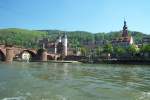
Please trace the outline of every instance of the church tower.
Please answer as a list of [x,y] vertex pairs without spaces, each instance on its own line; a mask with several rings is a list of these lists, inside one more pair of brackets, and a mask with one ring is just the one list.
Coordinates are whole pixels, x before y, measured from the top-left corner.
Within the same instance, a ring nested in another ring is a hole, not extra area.
[[128,27],[127,29],[126,21],[124,19],[124,23],[123,30],[122,37],[128,37]]
[[60,32],[54,46],[55,48],[54,52],[55,52],[56,55],[58,50],[57,45],[62,42],[62,38],[60,34]]
[[63,41],[63,45],[64,49],[63,47],[64,53],[64,55],[67,56],[67,50],[68,48],[67,47],[68,41],[66,33],[65,33],[63,39],[62,43]]
[[60,33],[59,34],[57,42],[59,42],[57,43],[62,42],[62,39]]

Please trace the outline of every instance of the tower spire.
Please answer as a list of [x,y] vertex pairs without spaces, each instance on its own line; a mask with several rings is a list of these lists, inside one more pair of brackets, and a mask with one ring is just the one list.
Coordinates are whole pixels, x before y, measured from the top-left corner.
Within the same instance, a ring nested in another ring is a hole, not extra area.
[[124,23],[123,30],[122,37],[127,37],[128,35],[128,29],[126,24],[126,20],[124,18]]
[[124,26],[126,26],[126,21],[124,17]]

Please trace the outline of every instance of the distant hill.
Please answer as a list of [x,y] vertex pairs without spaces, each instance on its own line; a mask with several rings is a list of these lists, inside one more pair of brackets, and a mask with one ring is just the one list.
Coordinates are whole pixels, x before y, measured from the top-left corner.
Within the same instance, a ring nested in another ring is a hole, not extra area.
[[44,37],[42,36],[46,36],[46,33],[44,32],[35,31],[23,29],[10,28],[8,29],[0,29],[0,43],[2,43],[16,45],[28,47],[32,47],[37,46],[36,43],[37,45],[37,41],[38,39]]
[[[112,32],[104,33],[105,32],[101,33],[102,32],[98,33],[93,33],[82,31],[67,31],[51,30],[40,30],[40,31],[48,33],[46,34],[52,37],[56,37],[55,38],[60,34],[58,33],[62,34],[66,32],[69,38],[70,42],[73,42],[73,40],[76,41],[80,42],[83,41],[89,41],[98,40],[96,41],[101,40],[107,40],[111,41],[111,40],[120,36],[121,36],[121,31]],[[135,42],[136,43],[142,42],[141,41],[144,36],[145,37],[150,37],[150,35],[145,34],[141,32],[133,31],[129,31],[129,35],[132,35]]]
[[[51,30],[29,30],[23,29],[9,28],[7,29],[0,29],[0,42],[3,43],[18,45],[28,47],[38,47],[38,40],[43,39],[41,38],[46,37],[50,39],[50,40],[54,40],[60,35],[58,34],[63,35],[65,33],[67,34],[69,41],[69,42],[72,47],[79,46],[82,41],[92,41],[97,40],[95,41],[102,40],[109,40],[109,41],[114,38],[121,36],[121,31],[112,32],[106,33],[93,33],[82,31],[69,31]],[[150,35],[145,34],[140,32],[130,31],[129,30],[129,34],[133,36],[135,43],[137,43],[141,42],[142,38],[145,37],[150,37]]]

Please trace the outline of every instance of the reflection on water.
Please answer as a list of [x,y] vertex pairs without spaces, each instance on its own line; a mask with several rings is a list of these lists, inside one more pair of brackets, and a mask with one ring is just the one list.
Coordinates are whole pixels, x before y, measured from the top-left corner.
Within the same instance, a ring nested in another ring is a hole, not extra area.
[[89,64],[85,64],[51,63],[25,63],[13,62],[12,64],[0,63],[0,100],[150,100],[150,66],[130,65],[116,65],[94,64],[96,65]]

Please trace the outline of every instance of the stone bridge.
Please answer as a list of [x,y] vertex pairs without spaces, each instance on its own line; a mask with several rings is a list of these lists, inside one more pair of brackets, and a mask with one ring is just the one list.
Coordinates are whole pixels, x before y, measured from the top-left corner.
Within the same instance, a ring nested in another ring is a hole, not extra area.
[[0,60],[3,61],[13,61],[13,59],[21,58],[21,56],[24,52],[28,52],[31,56],[32,59],[31,60],[46,61],[51,59],[52,60],[56,59],[60,56],[59,55],[53,54],[46,53],[48,52],[46,50],[42,50],[41,52],[38,50],[29,48],[25,48],[14,46],[8,46],[1,44],[0,45]]

